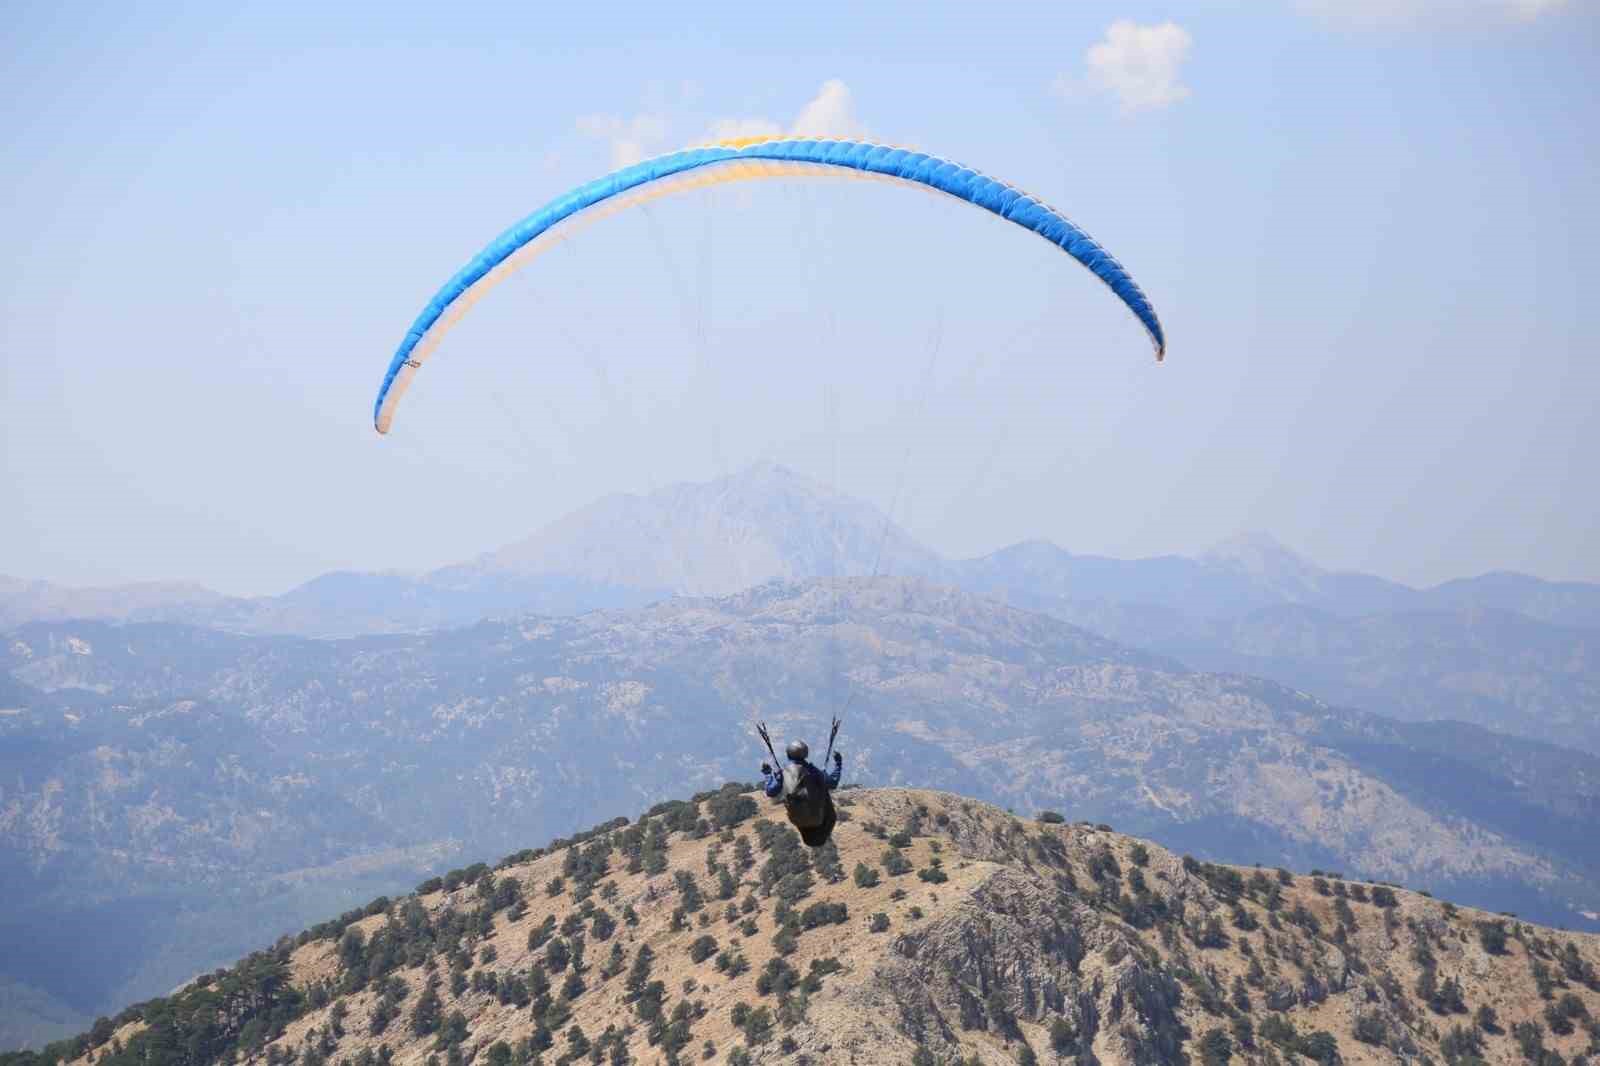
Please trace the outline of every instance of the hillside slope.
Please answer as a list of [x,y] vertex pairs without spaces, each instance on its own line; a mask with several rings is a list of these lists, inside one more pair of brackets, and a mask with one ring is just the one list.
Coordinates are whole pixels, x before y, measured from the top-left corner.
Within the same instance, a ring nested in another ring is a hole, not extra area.
[[[849,771],[856,781],[954,789],[1013,806],[1073,809],[1210,857],[1359,869],[1364,874],[1468,892],[1472,900],[1530,912],[1540,891],[1556,909],[1600,907],[1600,846],[1588,830],[1600,816],[1600,760],[1456,726],[1411,727],[1335,707],[1266,681],[1196,672],[1054,620],[941,586],[889,577],[762,587],[719,599],[671,601],[648,608],[479,626],[440,634],[335,641],[233,636],[167,626],[54,625],[15,630],[5,654],[15,679],[51,690],[45,707],[0,721],[0,734],[45,749],[10,761],[5,796],[33,816],[0,821],[0,848],[17,849],[16,876],[67,877],[103,844],[135,842],[139,862],[252,863],[272,872],[326,863],[344,853],[458,840],[474,850],[506,849],[528,833],[563,833],[594,811],[622,809],[750,771],[752,720],[767,719],[784,735],[816,729],[827,710],[849,705]],[[302,854],[301,838],[334,848]],[[223,731],[251,738],[222,745]]]
[[1323,699],[1415,722],[1451,719],[1600,755],[1600,631],[1551,625],[1508,611],[1475,609],[1389,612],[1354,618],[1295,604],[1264,608],[1236,618],[1210,619],[1179,615],[1153,607],[1057,601],[1035,604],[1040,610],[1130,645],[1173,657],[1196,669],[1259,676],[1317,694]]
[[[1097,826],[1030,821],[955,795],[902,789],[844,790],[834,846],[808,853],[765,801],[730,785],[627,825],[623,819],[571,840],[429,881],[403,900],[380,900],[193,984],[172,999],[144,1004],[39,1058],[79,1055],[73,1066],[208,1066],[212,1063],[490,1064],[606,1062],[1139,1063],[1419,1062],[1576,1063],[1600,1051],[1600,938],[1546,929],[1339,876],[1212,866]],[[39,1062],[19,1055],[0,1066]]]
[[1411,726],[1336,708],[1269,682],[1192,672],[1053,620],[940,586],[886,578],[769,586],[716,600],[677,600],[644,609],[490,624],[440,634],[333,641],[237,636],[167,625],[56,624],[13,631],[4,651],[20,710],[0,716],[0,881],[10,904],[0,920],[0,973],[92,1016],[231,959],[260,938],[424,877],[458,854],[493,854],[751,771],[760,756],[750,724],[763,717],[783,736],[814,734],[830,710],[847,705],[846,770],[855,782],[948,789],[1024,810],[1055,808],[1114,824],[1209,860],[1334,868],[1414,885],[1552,923],[1592,930],[1600,902],[1600,759],[1456,725]]

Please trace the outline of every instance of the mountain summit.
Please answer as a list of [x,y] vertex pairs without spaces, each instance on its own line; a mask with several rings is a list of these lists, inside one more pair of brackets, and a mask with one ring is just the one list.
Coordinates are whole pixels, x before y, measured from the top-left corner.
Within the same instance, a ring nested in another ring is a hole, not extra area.
[[607,496],[547,526],[531,536],[460,567],[445,568],[429,577],[446,585],[467,576],[532,578],[557,576],[683,595],[726,595],[767,581],[891,573],[904,576],[935,576],[943,562],[871,504],[846,495],[783,466],[768,463],[708,482],[675,484],[646,495],[622,494]]
[[1600,1044],[1600,941],[1336,875],[1214,865],[1048,811],[1031,821],[952,794],[898,789],[841,790],[834,841],[811,852],[761,798],[731,784],[520,853],[430,879],[402,899],[379,898],[161,999],[135,1005],[81,1037],[53,1046],[30,1066],[110,1066],[527,1064],[658,1063],[1079,1064],[1450,1062],[1578,1062]]
[[1255,530],[1241,532],[1219,542],[1201,556],[1201,561],[1238,570],[1269,580],[1296,580],[1309,583],[1324,572],[1264,531]]

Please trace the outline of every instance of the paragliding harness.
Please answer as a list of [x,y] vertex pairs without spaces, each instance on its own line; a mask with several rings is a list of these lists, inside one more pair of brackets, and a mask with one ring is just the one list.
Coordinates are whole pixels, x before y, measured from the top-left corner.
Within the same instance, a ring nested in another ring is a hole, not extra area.
[[[797,829],[814,830],[823,826],[828,820],[831,804],[829,792],[821,770],[809,763],[799,763],[778,760],[765,724],[761,722],[758,726],[758,732],[781,771],[783,786],[782,796],[788,818]],[[841,722],[836,717],[832,723],[824,765],[831,756],[833,745]]]

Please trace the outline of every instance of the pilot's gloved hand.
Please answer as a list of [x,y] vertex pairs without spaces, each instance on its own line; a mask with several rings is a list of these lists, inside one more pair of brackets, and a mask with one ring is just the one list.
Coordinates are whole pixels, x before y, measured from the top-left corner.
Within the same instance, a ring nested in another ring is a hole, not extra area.
[[764,775],[770,775],[771,771],[771,767],[768,763],[762,762],[760,769]]
[[836,751],[833,756],[834,762],[836,766],[842,766],[842,752]]

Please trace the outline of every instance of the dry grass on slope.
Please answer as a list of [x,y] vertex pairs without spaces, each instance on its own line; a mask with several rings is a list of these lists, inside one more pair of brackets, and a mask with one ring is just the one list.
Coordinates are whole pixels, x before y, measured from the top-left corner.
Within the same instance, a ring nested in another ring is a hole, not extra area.
[[[1098,827],[1023,820],[990,806],[941,793],[890,789],[842,791],[834,848],[810,854],[766,802],[726,791],[531,859],[466,871],[293,948],[288,971],[314,1007],[239,1057],[253,1066],[447,1066],[616,1062],[1007,1063],[1037,1061],[1287,1063],[1296,1058],[1366,1062],[1576,1062],[1600,1049],[1600,944],[1594,938],[1545,930],[1378,885],[1200,863]],[[582,952],[581,990],[572,977],[575,948]]]

